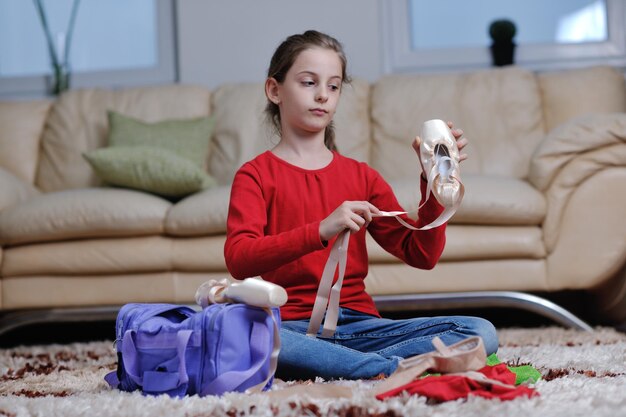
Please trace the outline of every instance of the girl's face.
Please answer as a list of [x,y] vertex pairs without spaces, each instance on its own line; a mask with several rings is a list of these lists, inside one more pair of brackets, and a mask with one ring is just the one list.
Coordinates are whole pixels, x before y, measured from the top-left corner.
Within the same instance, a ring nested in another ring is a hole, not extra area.
[[287,131],[302,135],[323,132],[333,118],[339,100],[342,83],[342,66],[341,61],[337,53],[331,50],[322,48],[312,48],[301,52],[287,73],[282,84],[275,83],[274,97],[269,96],[271,100],[278,104],[280,110],[283,135]]

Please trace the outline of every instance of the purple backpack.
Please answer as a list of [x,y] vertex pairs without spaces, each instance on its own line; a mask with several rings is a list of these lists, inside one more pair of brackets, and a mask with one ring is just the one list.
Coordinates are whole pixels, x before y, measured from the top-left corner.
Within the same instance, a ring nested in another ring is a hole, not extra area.
[[226,392],[268,389],[272,382],[280,346],[279,333],[280,317],[278,308],[267,309],[241,304],[213,304],[198,313],[189,307],[168,304],[127,304],[120,309],[116,322],[116,344],[118,360],[118,370],[106,375],[105,380],[113,387],[125,391],[141,390],[147,394],[167,394],[171,396],[198,395],[220,395]]

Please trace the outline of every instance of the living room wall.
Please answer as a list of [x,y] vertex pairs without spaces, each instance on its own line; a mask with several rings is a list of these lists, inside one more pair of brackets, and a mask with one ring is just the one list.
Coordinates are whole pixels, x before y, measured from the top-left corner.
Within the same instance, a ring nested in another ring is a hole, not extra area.
[[[408,33],[410,4],[414,2],[432,3],[433,14],[441,13],[453,15],[454,8],[446,8],[450,1],[418,0],[320,0],[316,2],[297,0],[155,0],[156,18],[146,12],[126,15],[113,30],[117,37],[108,37],[109,30],[99,29],[103,16],[96,7],[102,7],[110,14],[124,5],[118,0],[104,6],[99,1],[83,2],[72,49],[74,56],[70,63],[72,88],[122,88],[179,81],[213,88],[224,83],[248,81],[262,82],[272,51],[286,36],[312,28],[331,33],[344,43],[349,59],[349,71],[355,77],[374,82],[384,74],[395,72],[436,72],[480,69],[490,65],[487,47],[474,48],[461,46],[453,50],[413,49],[405,45]],[[32,2],[0,2],[0,22],[12,22],[0,26],[4,31],[0,73],[0,99],[45,97],[51,84],[47,48]],[[588,42],[583,45],[571,45],[556,53],[553,48],[543,48],[540,56],[529,54],[529,45],[523,43],[516,49],[517,64],[538,71],[564,69],[600,64],[626,69],[626,3],[621,0],[604,0],[609,8],[609,26],[614,28],[610,42]],[[130,54],[135,58],[142,55],[123,39],[138,40],[137,25],[149,23],[154,26],[153,32],[144,36],[143,52],[148,51],[160,59],[155,66],[126,62],[123,57]],[[57,24],[54,29],[55,33],[66,30],[65,23],[72,0],[49,2]],[[24,66],[20,71],[7,73],[7,62]],[[592,0],[561,0],[549,4],[573,4]],[[430,29],[434,39],[443,39],[442,32]],[[465,32],[459,26],[457,31],[450,31],[452,37]],[[474,18],[459,18],[455,21],[476,22]],[[19,59],[28,50],[26,64]],[[476,5],[490,0],[484,0],[469,5],[481,11]],[[33,60],[40,63],[33,68],[28,62]],[[432,59],[431,52],[441,59]],[[526,26],[526,33],[534,29]]]
[[382,71],[379,0],[320,0],[313,2],[298,0],[237,0],[231,1],[179,0],[177,4],[177,18],[179,78],[182,83],[205,85],[212,88],[224,83],[235,82],[263,82],[271,55],[280,42],[289,35],[302,32],[307,29],[316,29],[333,35],[343,43],[349,60],[349,71],[353,76],[373,81],[381,75]]
[[[213,88],[223,83],[236,82],[263,82],[272,52],[285,37],[312,28],[326,32],[336,37],[344,44],[349,62],[349,72],[355,77],[373,81],[394,70],[390,68],[389,49],[384,39],[389,36],[390,28],[385,25],[385,13],[389,13],[388,0],[320,0],[312,3],[301,0],[238,0],[226,1],[176,0],[177,12],[178,80],[183,83],[199,84]],[[623,40],[625,32],[626,8],[615,0],[610,0],[612,8],[611,24],[617,24],[617,31],[612,35],[615,42],[608,45],[600,43],[588,43],[580,49],[563,51],[544,50],[538,60],[526,54],[526,67],[540,71],[565,69],[593,65],[611,65],[622,69],[626,68],[626,44]],[[471,64],[471,50],[453,52],[463,55],[460,64],[422,69],[426,71],[450,71],[483,67]],[[431,61],[427,59],[419,59],[420,66]],[[397,6],[403,0],[390,0]]]

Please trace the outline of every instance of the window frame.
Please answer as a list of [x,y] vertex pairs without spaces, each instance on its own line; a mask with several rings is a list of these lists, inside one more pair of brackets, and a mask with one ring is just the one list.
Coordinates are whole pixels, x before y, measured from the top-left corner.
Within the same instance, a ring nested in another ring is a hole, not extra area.
[[[411,48],[411,38],[409,16],[409,0],[395,1],[380,1],[382,23],[384,72],[389,73],[443,71],[454,71],[472,69],[488,68],[492,66],[491,58],[488,46],[471,48],[449,48],[417,51]],[[626,21],[626,4],[620,0],[606,0],[608,21],[608,41],[573,44],[555,44],[517,45],[515,55],[515,64],[532,70],[551,70],[582,67],[592,65],[607,65],[626,67],[626,32],[624,28]]]
[[[70,83],[71,89],[100,87],[105,88],[117,88],[157,84],[172,83],[178,80],[176,44],[175,39],[175,26],[176,12],[174,0],[155,0],[157,15],[157,64],[150,68],[144,68],[121,70],[107,70],[72,73]],[[17,77],[0,77],[0,98],[40,98],[49,96],[49,88],[51,81],[51,74],[44,75]]]

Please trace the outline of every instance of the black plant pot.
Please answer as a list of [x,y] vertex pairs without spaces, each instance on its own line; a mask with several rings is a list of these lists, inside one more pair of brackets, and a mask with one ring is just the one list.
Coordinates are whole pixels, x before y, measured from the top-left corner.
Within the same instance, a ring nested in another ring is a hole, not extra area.
[[514,63],[514,59],[515,43],[511,42],[509,43],[493,43],[490,48],[491,52],[493,65],[498,67],[502,66],[513,65]]

